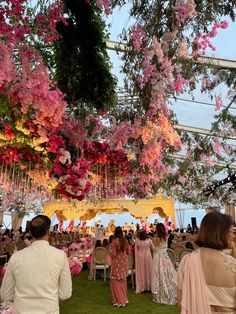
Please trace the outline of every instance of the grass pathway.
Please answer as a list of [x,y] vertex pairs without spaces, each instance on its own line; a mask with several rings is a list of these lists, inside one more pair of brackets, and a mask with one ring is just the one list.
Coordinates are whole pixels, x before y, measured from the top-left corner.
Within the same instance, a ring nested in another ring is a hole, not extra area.
[[61,314],[114,314],[122,312],[122,314],[178,314],[179,312],[177,306],[171,306],[155,304],[152,301],[152,297],[151,293],[135,294],[131,287],[131,282],[128,282],[128,293],[129,303],[126,307],[122,308],[114,308],[112,305],[110,289],[109,284],[109,279],[105,282],[101,279],[94,281],[90,281],[87,279],[88,275],[88,271],[82,271],[80,275],[73,277],[73,294],[72,298],[68,300],[61,303]]

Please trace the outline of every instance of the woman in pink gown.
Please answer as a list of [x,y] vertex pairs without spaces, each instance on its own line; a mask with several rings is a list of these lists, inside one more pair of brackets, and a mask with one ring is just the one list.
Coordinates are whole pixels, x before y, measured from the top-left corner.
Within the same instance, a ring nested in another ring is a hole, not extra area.
[[110,286],[112,294],[113,305],[119,307],[123,307],[128,303],[127,292],[127,280],[126,278],[128,274],[128,255],[130,252],[130,248],[127,240],[123,236],[122,227],[116,227],[114,234],[114,238],[111,244],[110,250],[109,254],[111,258],[111,267],[110,282]]
[[144,291],[149,291],[151,290],[151,286],[152,264],[152,253],[154,248],[152,240],[149,238],[145,230],[141,230],[135,243],[135,269],[136,289],[136,293],[141,293]]

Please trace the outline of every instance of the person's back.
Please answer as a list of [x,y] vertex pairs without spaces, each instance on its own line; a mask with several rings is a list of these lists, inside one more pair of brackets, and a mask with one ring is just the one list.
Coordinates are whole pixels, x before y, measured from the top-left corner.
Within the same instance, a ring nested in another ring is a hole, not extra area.
[[[33,242],[31,246],[12,255],[8,265],[6,273],[4,277],[1,292],[2,301],[14,301],[14,314],[59,314],[59,299],[63,300],[70,297],[72,288],[70,271],[67,258],[64,252],[49,245],[48,240],[49,234],[36,238],[32,232],[35,241]],[[45,216],[40,215],[40,218]]]
[[226,254],[222,251],[212,249],[208,248],[201,248],[201,259],[203,271],[208,291],[209,299],[211,306],[213,303],[216,308],[218,307],[222,310],[225,308],[236,308],[236,303],[235,299],[236,291],[236,259],[233,257]]
[[[59,308],[58,301],[58,293],[60,299],[66,299],[71,296],[71,291],[70,287],[60,287],[58,292],[58,282],[66,260],[66,256],[64,252],[50,246],[48,242],[43,240],[41,241],[36,241],[29,247],[14,254],[10,260],[9,265],[14,274],[15,284],[14,303],[15,313],[26,314],[26,313],[33,314],[53,313],[57,313]],[[7,293],[4,283],[2,288],[3,292],[2,299]]]
[[[178,296],[178,303],[181,309],[181,313],[186,313],[197,314],[202,313],[206,314],[213,313],[222,313],[226,312],[230,314],[236,313],[236,303],[235,299],[236,291],[236,252],[235,245],[233,241],[233,232],[232,228],[233,222],[230,216],[215,211],[209,213],[203,218],[198,236],[195,243],[200,247],[190,254],[183,257],[180,263],[177,276]],[[225,254],[224,249],[232,248],[232,256]]]

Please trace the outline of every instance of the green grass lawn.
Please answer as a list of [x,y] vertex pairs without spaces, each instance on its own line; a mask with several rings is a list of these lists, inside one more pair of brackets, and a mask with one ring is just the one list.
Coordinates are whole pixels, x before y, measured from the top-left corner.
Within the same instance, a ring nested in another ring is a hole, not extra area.
[[129,304],[123,308],[113,308],[112,303],[111,294],[108,279],[105,283],[102,278],[95,281],[90,281],[87,279],[88,275],[88,271],[82,271],[80,275],[73,277],[73,294],[72,298],[61,303],[61,314],[106,314],[123,312],[121,313],[126,314],[175,314],[179,313],[177,306],[158,305],[152,302],[152,297],[151,293],[136,294],[132,289],[130,280],[128,283],[128,292]]

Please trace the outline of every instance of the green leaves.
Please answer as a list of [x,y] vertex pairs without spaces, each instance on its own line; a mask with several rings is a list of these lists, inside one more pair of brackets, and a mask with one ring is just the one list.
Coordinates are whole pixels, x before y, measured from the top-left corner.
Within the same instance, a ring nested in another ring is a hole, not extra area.
[[[56,72],[55,79],[57,80],[59,88],[65,93],[66,99],[71,107],[78,107],[76,103],[83,103],[92,110],[97,110],[97,112],[103,112],[113,107],[116,103],[116,95],[115,91],[116,83],[116,79],[110,72],[111,67],[106,49],[106,41],[107,37],[105,31],[105,24],[101,17],[101,10],[97,8],[95,2],[88,3],[83,0],[76,1],[72,0],[64,0],[65,8],[65,13],[69,16],[67,25],[58,22],[57,29],[61,36],[61,40],[55,44],[55,56]],[[81,111],[84,111],[82,106]]]

